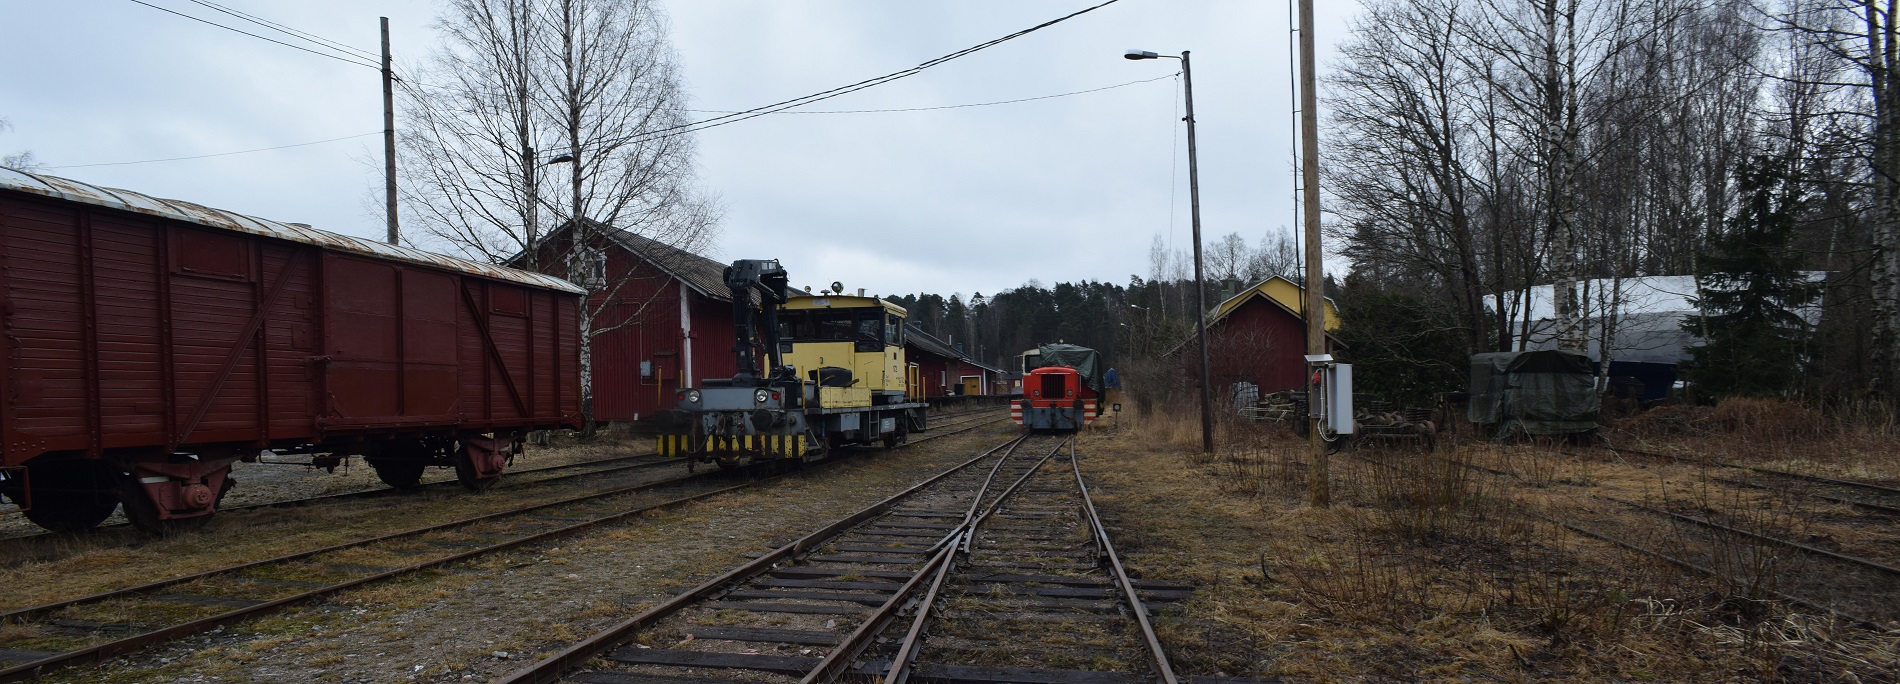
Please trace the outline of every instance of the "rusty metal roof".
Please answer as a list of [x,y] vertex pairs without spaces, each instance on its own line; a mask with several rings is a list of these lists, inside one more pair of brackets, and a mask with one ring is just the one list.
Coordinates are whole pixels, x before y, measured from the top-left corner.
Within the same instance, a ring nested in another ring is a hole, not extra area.
[[703,256],[625,230],[596,225],[598,230],[628,250],[683,282],[700,294],[721,301],[731,301],[731,294],[723,279],[726,265]]
[[351,252],[439,269],[585,295],[585,290],[559,278],[315,229],[306,225],[278,222],[182,201],[157,198],[132,191],[96,186],[68,179],[0,167],[0,189],[10,190],[187,222],[196,225],[303,243],[334,251]]

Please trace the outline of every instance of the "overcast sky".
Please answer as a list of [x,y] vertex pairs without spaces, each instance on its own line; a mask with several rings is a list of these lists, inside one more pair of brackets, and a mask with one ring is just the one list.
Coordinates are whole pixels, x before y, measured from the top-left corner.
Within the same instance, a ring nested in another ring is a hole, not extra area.
[[[1029,281],[1126,280],[1149,272],[1148,247],[1156,234],[1182,250],[1189,247],[1187,148],[1177,78],[1162,79],[1108,90],[1017,104],[902,113],[772,115],[698,133],[700,177],[726,209],[713,259],[780,258],[799,287],[840,282],[878,294],[997,292]],[[383,236],[379,135],[280,150],[149,164],[76,166],[223,153],[380,132],[380,84],[376,71],[280,46],[122,0],[0,0],[12,68],[0,71],[0,113],[14,128],[0,134],[0,155],[31,149],[52,174],[359,236]],[[812,110],[918,108],[1045,96],[1168,76],[1178,70],[1178,60],[1125,61],[1126,48],[1193,54],[1205,241],[1236,231],[1253,242],[1293,224],[1288,4],[1261,0],[1123,0],[1115,5],[894,83],[819,103]],[[936,3],[877,0],[666,0],[673,38],[696,109],[740,110],[886,74],[1075,11],[1095,0],[970,0]],[[427,0],[217,1],[222,5],[374,52],[378,16],[390,16],[396,60],[413,63],[434,46],[434,3]],[[1323,66],[1359,5],[1321,1],[1316,29]],[[146,2],[281,39],[186,0]]]

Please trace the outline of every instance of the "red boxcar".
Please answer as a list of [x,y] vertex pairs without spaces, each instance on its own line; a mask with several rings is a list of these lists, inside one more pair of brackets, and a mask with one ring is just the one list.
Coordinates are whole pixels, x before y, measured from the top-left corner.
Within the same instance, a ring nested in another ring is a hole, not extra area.
[[319,464],[361,454],[394,487],[413,486],[430,465],[454,466],[466,485],[479,489],[493,482],[525,432],[578,423],[578,288],[558,279],[74,181],[0,169],[0,454],[0,491],[45,528],[70,531],[95,526],[123,502],[128,519],[148,530],[176,529],[205,521],[231,483],[230,465],[267,451],[313,454]]

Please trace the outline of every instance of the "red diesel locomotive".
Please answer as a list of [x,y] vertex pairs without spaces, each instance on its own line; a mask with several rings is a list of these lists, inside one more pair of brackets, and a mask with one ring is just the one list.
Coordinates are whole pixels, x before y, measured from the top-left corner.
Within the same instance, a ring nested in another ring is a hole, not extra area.
[[1041,346],[1022,355],[1022,396],[1011,403],[1011,417],[1018,424],[1029,430],[1073,432],[1091,423],[1100,415],[1099,398],[1103,388],[1101,355],[1094,350],[1074,345],[1054,344]]
[[386,483],[411,488],[429,466],[454,466],[463,484],[478,490],[494,482],[525,432],[579,423],[578,303],[583,291],[562,280],[131,192],[0,168],[0,493],[43,528],[67,532],[94,527],[122,504],[129,520],[148,532],[188,528],[206,521],[229,486],[231,465],[264,452],[310,454],[319,466],[361,454]]

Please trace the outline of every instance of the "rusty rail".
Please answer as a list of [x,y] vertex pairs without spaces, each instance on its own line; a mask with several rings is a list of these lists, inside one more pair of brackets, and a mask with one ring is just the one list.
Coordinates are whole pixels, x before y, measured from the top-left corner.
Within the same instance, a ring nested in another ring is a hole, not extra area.
[[716,577],[626,620],[497,681],[497,684],[550,684],[613,646],[663,619],[713,595],[726,586],[761,574],[783,561],[817,547],[853,528],[894,508],[905,499],[1006,449],[1013,449],[1027,439],[1019,436],[913,486]]
[[1178,680],[1157,635],[1149,621],[1147,611],[1129,578],[1093,503],[1079,468],[1079,463],[1071,446],[1070,460],[1075,481],[1083,501],[1084,514],[1092,529],[1101,550],[1113,571],[1117,582],[1130,606],[1154,661],[1156,672],[1166,684],[1178,684]]
[[[912,622],[896,655],[886,671],[885,684],[894,684],[907,681],[913,661],[919,650],[923,630],[943,584],[955,566],[955,558],[958,553],[967,553],[969,541],[985,521],[1064,446],[1072,446],[1073,438],[1061,443],[1042,457],[986,507],[982,506],[982,497],[1002,465],[1000,461],[973,501],[962,523],[944,538],[941,549],[931,563],[906,584],[906,590],[895,595],[880,609],[880,613],[894,613],[904,602],[922,577],[931,576],[930,587],[919,604]],[[874,626],[869,619],[845,643],[852,645],[853,650],[846,662],[857,655],[888,625],[890,618],[883,615]],[[835,665],[829,670],[821,666],[802,680],[800,684],[818,684],[834,681],[842,672],[842,665]]]
[[[702,492],[519,538],[394,569],[137,635],[76,650],[0,670],[0,683],[35,678],[52,671],[111,657],[238,622],[360,586],[513,548],[570,534],[607,523],[633,517],[654,510],[673,506],[757,485],[760,480]],[[182,577],[156,583],[162,586],[185,581]],[[152,588],[147,584],[127,591],[143,592]],[[513,515],[529,508],[503,513]],[[75,601],[95,601],[96,596]],[[38,612],[45,607],[25,609]],[[255,562],[242,567],[254,567]]]
[[1868,559],[1836,552],[1777,537],[1757,533],[1716,522],[1614,497],[1597,495],[1599,498],[1640,510],[1759,541],[1796,550],[1866,568],[1894,576],[1900,576],[1900,569]]

